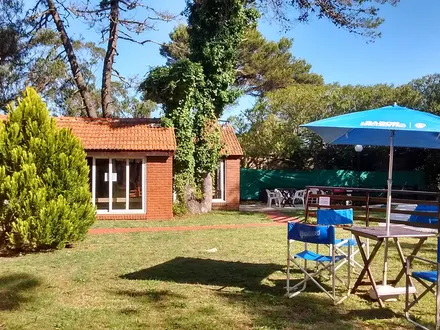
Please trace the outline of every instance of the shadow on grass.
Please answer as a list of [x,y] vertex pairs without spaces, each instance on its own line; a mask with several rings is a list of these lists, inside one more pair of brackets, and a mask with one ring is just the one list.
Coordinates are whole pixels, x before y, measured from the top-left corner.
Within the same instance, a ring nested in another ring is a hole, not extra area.
[[[305,293],[291,299],[285,298],[285,279],[272,279],[274,272],[285,271],[280,264],[262,264],[233,262],[217,260],[179,257],[158,265],[132,273],[119,276],[124,279],[135,280],[157,280],[187,284],[220,286],[221,288],[213,292],[229,305],[236,306],[251,318],[252,327],[270,329],[364,329],[370,325],[364,322],[380,320],[380,325],[391,328],[402,328],[401,315],[387,308],[374,308],[370,305],[365,305],[365,309],[356,309],[349,300],[358,298],[352,297],[345,301],[343,305],[334,306],[331,300],[314,285],[309,284]],[[137,300],[164,310],[170,306],[186,308],[186,298],[167,290],[159,291],[123,291],[118,293],[130,296]],[[198,314],[191,324],[196,326],[198,322],[205,322],[209,321]],[[243,289],[238,291],[227,289],[227,287],[238,287]],[[134,311],[124,311],[122,313],[130,313]]]
[[235,262],[207,259],[179,257],[158,265],[120,276],[122,279],[137,280],[157,280],[189,284],[197,284],[218,286],[225,287],[240,287],[251,291],[269,289],[269,287],[262,285],[261,281],[276,271],[282,271],[283,267],[278,264],[262,264]]
[[31,291],[41,283],[38,279],[31,275],[23,273],[18,273],[11,275],[0,277],[0,311],[15,310],[19,308],[23,304],[32,300],[34,298],[30,295],[30,291]]
[[168,290],[158,290],[151,289],[142,291],[134,290],[122,290],[115,292],[119,295],[128,296],[133,298],[145,300],[151,302],[158,302],[163,301],[170,298],[183,298],[183,296],[172,292]]
[[[323,294],[303,294],[290,299],[285,297],[262,293],[243,292],[239,293],[217,293],[223,298],[234,304],[240,304],[251,314],[256,328],[285,329],[361,329],[369,328],[364,322],[371,320],[383,320],[382,325],[386,325],[393,329],[402,325],[395,324],[396,317],[401,317],[388,308],[369,310],[353,310],[347,311],[344,305],[340,305],[334,306],[331,300]],[[350,304],[348,300],[344,304]]]
[[[0,250],[0,258],[16,258],[21,257],[25,255],[40,254],[47,254],[52,253],[57,250],[53,249],[49,249],[36,251],[26,251],[26,252],[11,250],[3,249],[5,250]],[[66,245],[66,249],[70,248],[73,246],[69,245]]]
[[219,295],[234,304],[241,304],[253,317],[254,327],[268,329],[360,329],[376,328],[374,324],[369,325],[364,322],[380,320],[380,324],[377,328],[386,328],[412,329],[410,324],[402,326],[401,318],[403,318],[403,314],[398,314],[388,308],[372,308],[368,306],[364,309],[350,309],[350,300],[347,300],[341,305],[334,306],[331,300],[323,294],[302,294],[291,299],[281,296],[277,296],[265,293],[252,292],[228,293],[220,292]]
[[[164,311],[168,308],[182,308],[186,307],[186,302],[185,304],[186,297],[180,294],[175,293],[169,290],[162,290],[149,289],[145,290],[124,290],[116,291],[116,295],[125,296],[132,298],[143,306],[153,306],[157,309]],[[129,308],[124,308],[120,310],[120,313],[127,315],[138,314],[140,311],[139,307],[135,308],[131,307]]]
[[378,320],[382,320],[389,319],[402,316],[402,314],[398,314],[391,310],[386,308],[376,308],[374,309],[350,310],[347,314],[347,317],[350,317],[355,318],[363,320],[371,320],[375,319]]

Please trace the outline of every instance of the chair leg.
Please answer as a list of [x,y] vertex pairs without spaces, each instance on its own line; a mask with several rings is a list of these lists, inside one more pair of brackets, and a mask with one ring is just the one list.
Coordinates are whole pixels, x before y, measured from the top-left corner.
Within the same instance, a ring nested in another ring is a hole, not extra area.
[[[306,269],[302,267],[299,263],[295,262],[295,260],[290,260],[303,272],[304,278],[304,279],[291,288],[289,288],[289,291],[295,291],[286,295],[290,298],[293,297],[297,295],[301,292],[305,290],[307,283],[307,282],[311,280],[313,282],[325,293],[331,298],[333,299],[333,296],[314,278],[316,277],[322,272],[328,269],[331,265],[331,263],[330,263],[326,266],[311,274],[308,273]],[[301,286],[302,284],[302,289],[296,290],[296,289]]]
[[415,321],[410,317],[409,310],[426,294],[430,291],[432,292],[432,288],[437,284],[435,283],[430,286],[429,286],[420,280],[419,282],[423,284],[424,285],[426,289],[420,296],[415,298],[415,300],[411,303],[409,302],[409,298],[410,294],[409,291],[409,287],[411,283],[410,278],[410,260],[407,259],[405,273],[405,284],[406,288],[405,293],[405,311],[404,309],[405,316],[407,320],[408,321],[419,328],[425,330],[429,330],[428,328]]
[[332,292],[333,296],[334,304],[336,303],[336,299],[335,284],[336,275],[335,262],[335,247],[336,246],[332,245],[332,255],[331,253],[332,259],[332,263],[331,267],[332,271]]
[[422,298],[421,297],[428,292],[428,290],[424,292],[424,294],[423,294],[410,304],[409,301],[409,295],[410,297],[409,291],[409,287],[410,281],[409,277],[410,277],[407,273],[406,275],[406,279],[405,304],[405,309],[404,313],[407,320],[418,328],[425,330],[430,330],[430,329],[411,319],[409,312],[410,308],[418,301]]
[[350,293],[350,284],[351,272],[350,274],[351,266],[351,262],[350,262],[352,257],[351,252],[351,245],[349,240],[348,245],[348,258],[349,262],[347,264],[347,286],[348,290],[347,297]]
[[361,269],[364,267],[355,260],[355,255],[359,253],[360,252],[358,248],[357,250],[353,251],[351,255],[350,262],[353,268],[353,272],[357,272],[355,271],[355,267],[357,267]]
[[[348,294],[342,297],[338,301],[336,297],[335,283],[336,279],[338,279],[335,273],[332,279],[332,292],[327,291],[315,278],[323,272],[327,271],[332,267],[332,263],[330,262],[322,268],[312,274],[308,273],[306,269],[302,267],[299,263],[295,262],[292,258],[291,261],[295,265],[302,271],[304,275],[304,279],[291,288],[288,287],[287,290],[286,297],[290,298],[294,297],[298,295],[306,289],[307,283],[308,281],[312,281],[316,286],[333,300],[334,306],[344,301],[348,296]],[[300,287],[300,289],[296,289]]]
[[290,242],[288,242],[287,257],[287,271],[286,288],[286,294],[290,293],[289,292],[290,284]]
[[[285,296],[289,298],[295,297],[305,290],[307,286],[307,283],[309,279],[305,277],[303,280],[291,288],[287,288],[288,291]],[[296,288],[300,286],[302,285],[302,288],[297,290]]]
[[[364,267],[358,263],[355,259],[355,255],[359,253],[359,249],[356,250],[351,252],[351,258],[347,259],[347,261],[350,260],[350,263],[353,269],[352,269],[354,273],[357,273],[355,269],[355,267],[357,267],[361,269]],[[336,248],[336,252],[337,251],[339,255],[343,255],[343,256],[347,257],[347,253],[345,253],[342,249],[338,248]]]

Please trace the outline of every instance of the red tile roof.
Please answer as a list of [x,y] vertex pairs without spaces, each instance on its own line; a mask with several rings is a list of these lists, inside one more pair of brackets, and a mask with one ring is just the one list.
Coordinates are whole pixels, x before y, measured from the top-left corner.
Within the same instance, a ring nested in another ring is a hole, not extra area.
[[73,134],[81,140],[86,150],[141,151],[176,151],[176,146],[174,131],[172,128],[166,128],[160,127],[158,120],[125,118],[121,119],[87,118],[69,117],[55,117],[58,128],[70,128]]
[[[54,117],[59,128],[70,128],[73,134],[81,140],[86,150],[127,151],[176,151],[176,143],[173,129],[160,127],[159,119],[134,119],[130,118],[118,119],[90,118],[70,117]],[[230,124],[221,124],[221,143],[223,144],[222,155],[229,156],[242,156],[243,152],[233,128]],[[0,120],[7,120],[7,115],[0,115]]]
[[230,124],[224,124],[222,125],[221,126],[221,143],[224,145],[222,150],[221,151],[222,155],[229,156],[242,156],[243,152],[237,137],[233,128]]

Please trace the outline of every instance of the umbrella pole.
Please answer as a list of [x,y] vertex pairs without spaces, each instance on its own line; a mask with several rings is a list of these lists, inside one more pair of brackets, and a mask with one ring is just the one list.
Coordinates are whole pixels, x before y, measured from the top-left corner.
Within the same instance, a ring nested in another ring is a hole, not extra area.
[[436,323],[435,328],[436,330],[440,329],[440,249],[439,251],[440,238],[438,235],[437,238],[437,278],[436,297]]
[[[391,207],[392,197],[392,183],[393,167],[394,145],[394,136],[395,132],[391,130],[390,141],[389,167],[387,185],[387,194],[386,217],[386,231],[388,237],[390,230]],[[385,238],[384,245],[384,257],[383,280],[383,285],[385,286],[387,285],[388,257],[388,238]]]

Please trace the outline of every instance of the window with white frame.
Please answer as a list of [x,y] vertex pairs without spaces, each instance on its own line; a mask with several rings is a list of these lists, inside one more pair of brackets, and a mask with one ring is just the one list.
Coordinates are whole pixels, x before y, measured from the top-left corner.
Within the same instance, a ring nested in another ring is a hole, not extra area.
[[111,158],[106,158],[94,157],[88,159],[88,164],[92,163],[91,174],[91,187],[93,203],[96,205],[98,214],[107,213],[144,213],[146,208],[145,201],[146,182],[145,175],[145,158],[121,158],[117,157]]
[[225,201],[225,161],[224,159],[220,161],[218,166],[214,174],[213,179],[213,201]]

